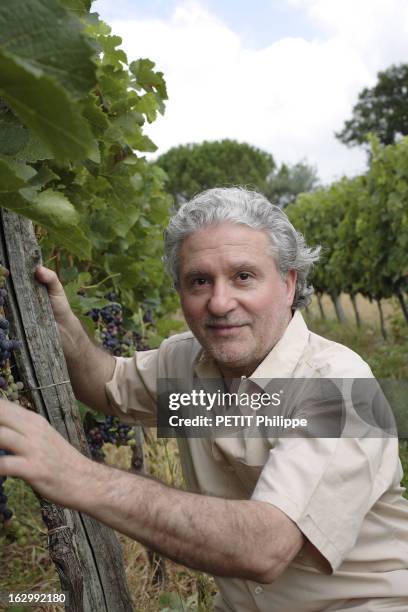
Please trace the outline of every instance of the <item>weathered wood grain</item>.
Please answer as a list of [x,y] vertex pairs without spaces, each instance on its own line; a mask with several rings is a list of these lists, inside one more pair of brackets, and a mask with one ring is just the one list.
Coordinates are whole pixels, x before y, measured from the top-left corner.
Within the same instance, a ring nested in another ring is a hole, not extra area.
[[[11,334],[23,342],[22,351],[15,351],[19,377],[26,390],[31,390],[30,400],[35,410],[46,418],[58,432],[83,453],[88,455],[88,450],[75,398],[71,386],[58,332],[51,308],[46,288],[34,280],[34,270],[41,258],[31,221],[2,209],[1,222],[0,256],[3,265],[11,272],[7,280],[8,298],[8,315],[11,326]],[[62,588],[70,592],[70,603],[65,608],[71,612],[131,612],[133,607],[125,576],[120,545],[113,530],[89,517],[41,500],[44,521],[50,531],[49,538],[50,555],[55,564],[61,580]]]

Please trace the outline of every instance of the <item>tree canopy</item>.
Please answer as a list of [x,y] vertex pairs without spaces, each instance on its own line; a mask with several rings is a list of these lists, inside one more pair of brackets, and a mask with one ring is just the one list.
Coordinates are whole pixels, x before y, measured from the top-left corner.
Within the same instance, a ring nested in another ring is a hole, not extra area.
[[168,177],[167,190],[178,204],[189,199],[195,194],[216,186],[246,185],[264,193],[270,201],[282,207],[294,201],[299,193],[311,191],[316,185],[318,181],[315,169],[304,161],[291,165],[283,163],[279,166],[275,163],[273,156],[269,153],[246,143],[241,143],[234,140],[225,139],[220,141],[206,141],[199,143],[182,145],[172,148],[157,159],[156,164],[165,171]]
[[315,167],[310,166],[305,160],[292,165],[282,163],[280,167],[276,167],[266,180],[268,184],[266,194],[268,198],[273,203],[283,208],[287,205],[295,201],[299,194],[312,191],[318,185],[318,178]]
[[225,139],[220,141],[205,141],[199,144],[188,144],[174,147],[159,157],[156,162],[168,175],[167,189],[178,203],[185,201],[197,193],[215,186],[221,186],[246,185],[266,193],[267,185],[267,178],[276,166],[272,155],[248,144],[238,142],[234,140]]
[[378,73],[376,86],[369,88],[364,88],[359,94],[357,104],[353,107],[352,118],[346,121],[342,130],[335,135],[344,144],[355,146],[367,143],[367,134],[374,133],[383,145],[394,144],[400,137],[408,135],[408,63],[399,65],[393,65],[386,70]]

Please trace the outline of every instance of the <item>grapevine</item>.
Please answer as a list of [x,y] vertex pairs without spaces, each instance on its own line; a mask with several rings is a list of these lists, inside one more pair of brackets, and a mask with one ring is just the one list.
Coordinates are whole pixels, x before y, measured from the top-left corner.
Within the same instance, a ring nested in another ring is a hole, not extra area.
[[[1,397],[19,403],[19,393],[23,388],[23,383],[20,381],[15,382],[14,377],[11,372],[11,366],[10,362],[13,351],[21,348],[21,344],[18,340],[9,338],[9,322],[4,315],[4,307],[7,296],[7,291],[5,287],[5,280],[8,276],[8,272],[2,265],[0,268],[0,389]],[[8,522],[12,518],[13,512],[7,506],[8,499],[4,487],[7,477],[0,475],[0,523]],[[6,450],[0,448],[0,457],[8,454]]]
[[[10,520],[13,515],[12,511],[7,507],[7,502],[8,500],[4,490],[4,483],[7,477],[0,476],[0,520],[5,521],[3,522]],[[0,449],[0,457],[5,455],[8,453],[4,450]]]
[[[149,350],[142,334],[134,330],[129,330],[124,327],[123,312],[121,304],[117,302],[117,294],[111,292],[104,296],[110,302],[101,308],[94,308],[89,311],[88,315],[97,326],[96,337],[106,350],[115,356],[130,356],[136,351]],[[136,445],[134,427],[123,423],[116,417],[109,415],[102,419],[98,416],[88,416],[85,423],[88,444],[93,460],[104,461],[103,444],[110,443],[119,446],[128,446],[132,448]],[[146,309],[143,316],[143,320],[148,326],[153,322],[151,310]]]

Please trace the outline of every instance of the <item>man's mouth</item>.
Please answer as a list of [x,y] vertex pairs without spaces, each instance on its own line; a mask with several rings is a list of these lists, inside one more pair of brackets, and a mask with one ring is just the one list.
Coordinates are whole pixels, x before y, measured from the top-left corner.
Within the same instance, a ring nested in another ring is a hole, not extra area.
[[209,324],[205,327],[210,330],[214,334],[219,336],[223,336],[234,335],[239,334],[241,329],[247,325],[246,323],[238,323],[234,324],[228,323],[230,324]]

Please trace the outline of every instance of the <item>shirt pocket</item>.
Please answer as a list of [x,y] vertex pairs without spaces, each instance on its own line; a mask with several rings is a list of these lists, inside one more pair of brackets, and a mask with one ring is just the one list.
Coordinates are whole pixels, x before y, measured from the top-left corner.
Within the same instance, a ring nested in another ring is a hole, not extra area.
[[268,459],[270,451],[276,439],[269,438],[257,437],[243,438],[245,437],[230,437],[214,438],[212,441],[211,451],[213,456],[216,461],[223,464],[225,468],[232,472],[239,481],[249,497],[251,496],[264,466]]

